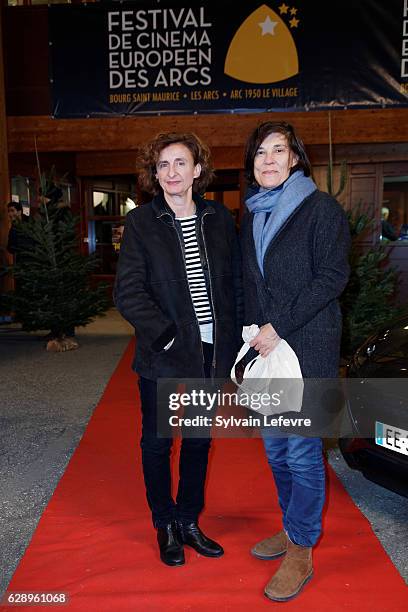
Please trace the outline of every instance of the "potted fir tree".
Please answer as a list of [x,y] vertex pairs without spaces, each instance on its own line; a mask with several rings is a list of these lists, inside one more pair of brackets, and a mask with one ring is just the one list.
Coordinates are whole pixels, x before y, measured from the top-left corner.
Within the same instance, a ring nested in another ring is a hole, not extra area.
[[15,290],[4,297],[7,305],[14,314],[15,321],[20,322],[24,331],[50,330],[47,339],[47,350],[62,351],[79,348],[75,336],[75,328],[89,324],[95,317],[104,313],[110,305],[106,285],[91,286],[91,274],[95,271],[97,264],[95,257],[82,255],[79,251],[79,242],[76,230],[76,220],[69,207],[65,206],[62,200],[62,191],[51,181],[42,176],[42,184],[39,211],[23,223],[19,223],[16,227],[21,236],[14,264],[11,269],[15,282]]

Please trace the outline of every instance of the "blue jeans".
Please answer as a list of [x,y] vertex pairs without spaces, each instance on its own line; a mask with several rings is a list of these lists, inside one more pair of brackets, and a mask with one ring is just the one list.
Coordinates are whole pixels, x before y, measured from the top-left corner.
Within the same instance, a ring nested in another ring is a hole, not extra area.
[[292,542],[302,546],[311,547],[315,545],[321,533],[322,512],[325,498],[325,473],[322,452],[322,440],[318,438],[309,438],[294,435],[286,438],[269,437],[267,431],[263,429],[262,434],[268,462],[272,470],[278,493],[279,502],[283,515],[283,526]]

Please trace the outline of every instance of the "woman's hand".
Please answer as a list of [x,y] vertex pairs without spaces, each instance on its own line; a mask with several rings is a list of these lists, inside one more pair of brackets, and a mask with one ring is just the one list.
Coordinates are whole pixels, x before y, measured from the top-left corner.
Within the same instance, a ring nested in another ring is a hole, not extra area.
[[250,342],[250,346],[259,352],[262,357],[265,357],[271,353],[276,347],[281,339],[271,324],[267,323],[261,327],[259,332],[255,338]]

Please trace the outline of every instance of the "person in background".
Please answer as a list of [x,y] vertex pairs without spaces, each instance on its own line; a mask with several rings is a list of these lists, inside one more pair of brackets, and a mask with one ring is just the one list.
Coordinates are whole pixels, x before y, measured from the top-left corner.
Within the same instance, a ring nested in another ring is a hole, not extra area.
[[395,241],[399,238],[393,226],[389,220],[389,214],[390,212],[388,207],[382,207],[381,212],[382,217],[381,224],[381,237],[388,240]]
[[[9,263],[6,251],[13,256],[13,262],[16,263],[18,257],[20,260],[21,256],[17,254],[23,248],[26,243],[25,237],[21,233],[18,228],[19,224],[23,221],[22,206],[20,202],[11,201],[7,205],[8,218],[10,222],[10,225],[7,242],[5,249],[0,249],[0,296],[3,291],[3,281],[7,276]],[[0,322],[11,322],[14,317],[8,313],[0,317]]]
[[22,218],[22,206],[20,202],[16,202],[12,201],[7,204],[8,214],[9,219],[11,223],[15,221],[23,219]]
[[[261,329],[250,345],[265,358],[284,338],[296,353],[304,378],[337,378],[342,324],[338,299],[348,281],[350,237],[346,215],[337,201],[326,193],[320,192],[311,178],[311,167],[302,142],[291,125],[283,122],[264,122],[252,132],[246,144],[245,167],[249,187],[245,202],[247,211],[242,223],[242,256],[246,325],[257,324]],[[323,504],[325,499],[325,474],[322,453],[322,439],[314,437],[303,437],[296,434],[268,436],[265,428],[262,432],[267,459],[272,470],[282,512],[283,526],[277,533],[257,543],[250,552],[259,559],[273,559],[284,556],[283,561],[266,586],[265,595],[273,601],[287,601],[297,596],[302,588],[313,576],[312,549],[320,537]]]
[[153,194],[152,201],[128,213],[121,245],[114,294],[116,306],[123,316],[134,326],[137,340],[134,368],[140,377],[139,384],[143,419],[141,444],[143,469],[148,503],[151,510],[162,562],[168,565],[178,566],[185,563],[184,545],[188,545],[203,556],[218,557],[224,553],[222,546],[205,535],[197,524],[203,506],[210,437],[184,437],[181,446],[177,498],[173,499],[171,491],[170,454],[172,439],[157,436],[157,383],[159,378],[224,378],[228,376],[236,355],[239,339],[240,306],[240,265],[239,248],[232,215],[222,204],[201,198],[213,175],[208,147],[194,134],[168,133],[159,135],[146,145],[139,159],[139,181],[143,190]]
[[22,222],[22,206],[20,202],[16,202],[12,201],[7,204],[8,216],[11,225],[9,231],[8,236],[7,247],[7,251],[14,256],[15,256],[21,244],[21,239],[19,231],[17,226],[19,222]]

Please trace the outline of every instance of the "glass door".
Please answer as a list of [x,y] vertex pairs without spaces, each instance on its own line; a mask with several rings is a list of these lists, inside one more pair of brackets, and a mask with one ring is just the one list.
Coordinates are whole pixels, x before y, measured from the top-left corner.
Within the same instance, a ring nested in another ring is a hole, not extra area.
[[89,253],[96,253],[99,261],[98,273],[105,275],[115,275],[117,262],[120,247],[120,242],[123,231],[126,214],[138,205],[136,191],[135,178],[113,177],[112,178],[94,179],[88,184],[87,195],[87,226],[88,234],[87,238]]

